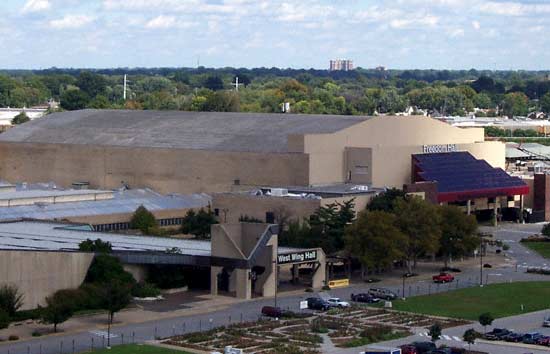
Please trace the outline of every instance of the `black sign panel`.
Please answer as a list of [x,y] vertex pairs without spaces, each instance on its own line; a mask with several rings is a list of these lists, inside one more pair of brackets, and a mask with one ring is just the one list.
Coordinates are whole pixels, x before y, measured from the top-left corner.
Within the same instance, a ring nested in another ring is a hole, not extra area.
[[317,260],[317,253],[316,249],[311,251],[296,252],[287,254],[282,254],[277,256],[277,260],[278,264],[283,264],[300,263],[313,261]]

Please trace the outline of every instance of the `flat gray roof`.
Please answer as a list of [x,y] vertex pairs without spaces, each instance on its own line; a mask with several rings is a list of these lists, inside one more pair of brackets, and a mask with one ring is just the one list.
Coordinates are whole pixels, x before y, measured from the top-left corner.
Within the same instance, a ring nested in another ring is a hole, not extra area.
[[0,141],[13,142],[72,144],[190,149],[224,151],[261,152],[287,152],[287,139],[289,134],[313,134],[332,133],[352,126],[368,119],[364,116],[313,115],[285,114],[233,113],[167,111],[108,110],[87,109],[83,110],[50,114],[43,119],[35,120],[13,128],[0,135]]
[[163,252],[168,249],[177,248],[181,249],[183,254],[202,256],[211,256],[211,244],[207,241],[203,241],[142,236],[136,236],[86,231],[71,229],[71,225],[55,223],[28,221],[20,221],[22,222],[0,223],[0,249],[55,251],[78,251],[80,242],[90,239],[94,240],[99,239],[111,243],[113,250],[118,251],[149,252]]
[[[47,222],[31,221],[12,222],[0,223],[0,249],[7,250],[50,251],[78,251],[80,243],[88,239],[93,240],[99,239],[110,242],[114,251],[139,252],[164,252],[169,249],[178,248],[183,255],[200,256],[211,256],[211,241],[205,241],[160,237],[137,236],[86,231],[86,226]],[[302,249],[279,247],[278,254],[284,254],[298,251]]]
[[0,207],[0,221],[27,219],[49,220],[83,216],[105,215],[127,213],[132,213],[141,205],[145,206],[148,210],[153,211],[177,209],[185,209],[207,207],[211,201],[211,196],[204,194],[199,194],[183,195],[177,194],[163,195],[148,189],[133,189],[129,190],[122,190],[112,191],[113,195],[112,199],[89,201],[81,201],[50,204],[46,203],[30,205],[6,207]]

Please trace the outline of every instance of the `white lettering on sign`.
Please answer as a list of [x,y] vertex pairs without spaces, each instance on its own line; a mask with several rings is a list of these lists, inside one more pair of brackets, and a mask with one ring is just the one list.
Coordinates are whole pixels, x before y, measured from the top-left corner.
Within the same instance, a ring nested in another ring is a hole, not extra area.
[[457,148],[456,144],[447,144],[445,145],[424,145],[423,148],[423,153],[439,153],[452,152],[456,152]]
[[313,251],[298,252],[287,254],[278,255],[277,260],[278,264],[298,263],[310,261],[313,261],[317,259],[317,251],[313,250]]

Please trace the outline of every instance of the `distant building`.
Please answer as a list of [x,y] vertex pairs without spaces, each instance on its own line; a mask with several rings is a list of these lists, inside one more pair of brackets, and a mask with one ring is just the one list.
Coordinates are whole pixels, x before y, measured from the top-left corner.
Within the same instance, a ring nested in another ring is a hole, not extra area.
[[344,59],[338,59],[334,60],[330,60],[330,64],[329,69],[331,71],[350,71],[354,69],[353,62],[352,60]]

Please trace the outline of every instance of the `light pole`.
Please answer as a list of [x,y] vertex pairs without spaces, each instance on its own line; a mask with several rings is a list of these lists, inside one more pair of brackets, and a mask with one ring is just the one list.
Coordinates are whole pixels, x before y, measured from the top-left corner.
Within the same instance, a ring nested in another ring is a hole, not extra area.
[[403,300],[407,299],[405,297],[405,286],[406,274],[403,274],[402,279],[402,298]]
[[480,287],[483,287],[483,237],[484,236],[480,235]]

